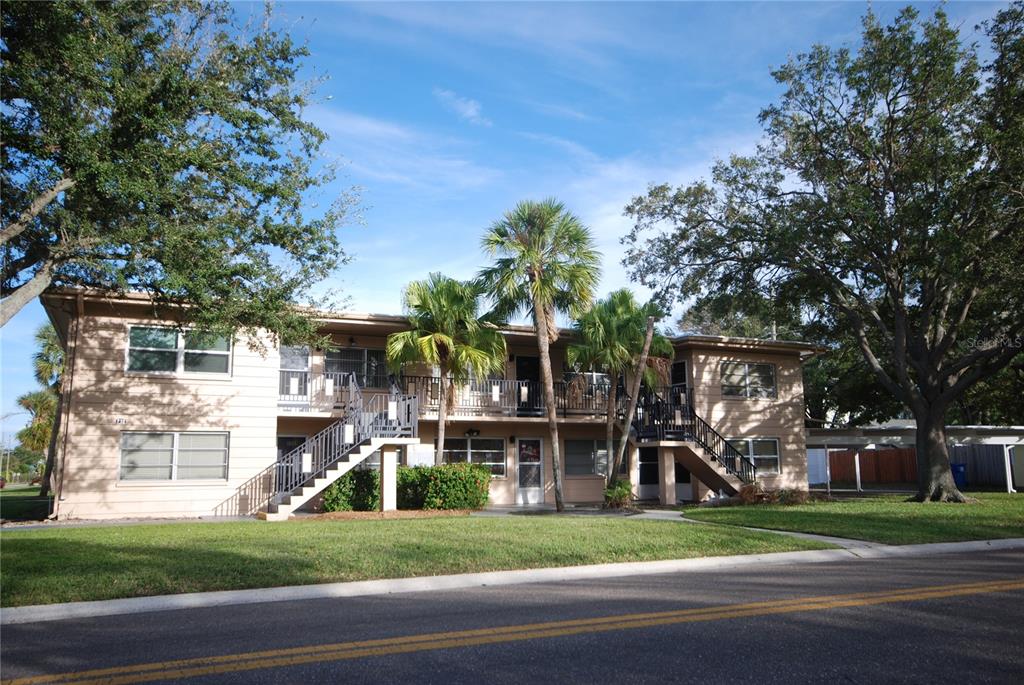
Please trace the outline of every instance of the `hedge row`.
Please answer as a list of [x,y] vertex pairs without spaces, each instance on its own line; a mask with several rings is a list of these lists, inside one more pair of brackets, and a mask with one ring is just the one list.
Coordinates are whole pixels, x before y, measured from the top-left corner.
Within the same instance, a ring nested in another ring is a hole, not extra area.
[[[397,473],[397,505],[399,509],[481,509],[487,504],[491,472],[486,466],[466,464],[453,464],[437,466],[399,467]],[[323,492],[323,511],[372,511],[380,508],[380,478],[378,470],[355,470],[346,474]]]

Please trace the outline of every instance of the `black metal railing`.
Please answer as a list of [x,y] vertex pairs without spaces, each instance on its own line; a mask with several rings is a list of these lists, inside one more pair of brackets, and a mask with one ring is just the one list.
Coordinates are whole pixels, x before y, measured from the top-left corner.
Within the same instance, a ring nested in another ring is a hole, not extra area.
[[756,480],[756,468],[752,460],[738,451],[731,443],[695,412],[691,393],[686,393],[687,399],[685,404],[676,404],[654,392],[640,398],[633,422],[636,437],[639,442],[680,441],[692,441],[701,446],[711,458],[721,464],[728,472],[747,484]]
[[[546,407],[543,384],[534,381],[495,379],[482,379],[451,387],[449,391],[449,414],[460,416],[504,416],[537,417],[544,416]],[[556,410],[561,415],[601,416],[605,414],[610,386],[606,384],[582,384],[555,382],[553,387]],[[424,413],[436,413],[439,407],[441,378],[434,376],[404,376],[401,381],[404,392],[417,397],[420,411]]]

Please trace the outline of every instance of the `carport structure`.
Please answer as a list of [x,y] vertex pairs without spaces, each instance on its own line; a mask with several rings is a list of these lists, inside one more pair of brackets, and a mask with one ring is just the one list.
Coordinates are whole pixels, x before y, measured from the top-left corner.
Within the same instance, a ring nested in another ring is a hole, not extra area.
[[[811,449],[825,449],[826,481],[831,485],[831,475],[828,471],[829,467],[828,451],[834,449],[853,450],[857,477],[857,491],[861,490],[859,451],[882,447],[913,448],[916,442],[916,424],[912,421],[851,428],[806,428],[806,444],[809,454]],[[1024,426],[945,426],[948,445],[1000,445],[1003,452],[1006,492],[1013,493],[1024,489]]]

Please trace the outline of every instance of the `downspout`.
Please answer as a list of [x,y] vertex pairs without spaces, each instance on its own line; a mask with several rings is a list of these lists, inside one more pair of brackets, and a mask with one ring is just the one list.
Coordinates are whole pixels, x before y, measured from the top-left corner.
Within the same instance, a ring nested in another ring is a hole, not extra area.
[[63,413],[61,431],[61,446],[58,462],[55,466],[56,474],[56,489],[53,508],[50,518],[59,519],[61,503],[64,499],[63,492],[64,478],[68,444],[68,437],[72,408],[72,396],[81,322],[84,315],[84,295],[79,291],[76,299],[74,316],[71,323],[71,329],[68,339],[67,359],[65,361],[65,376],[62,383],[62,395]]

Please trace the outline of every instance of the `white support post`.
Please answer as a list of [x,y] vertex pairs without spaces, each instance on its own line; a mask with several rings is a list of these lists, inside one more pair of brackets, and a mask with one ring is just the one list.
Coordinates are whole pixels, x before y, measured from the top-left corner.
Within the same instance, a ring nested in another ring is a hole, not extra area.
[[825,455],[826,485],[827,494],[831,495],[831,483],[830,462],[829,449],[827,443],[824,445]]
[[860,450],[857,450],[854,455],[855,466],[856,484],[856,490],[861,493],[862,490],[861,474],[860,461]]
[[380,452],[380,508],[381,512],[397,510],[397,455],[395,447],[383,447]]
[[1006,483],[1006,491],[1009,493],[1014,493],[1016,492],[1013,486],[1011,459],[1011,447],[1008,443],[1003,445],[1004,451],[1004,463]]

